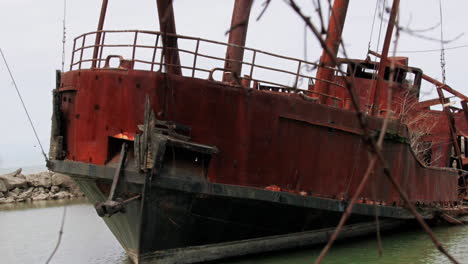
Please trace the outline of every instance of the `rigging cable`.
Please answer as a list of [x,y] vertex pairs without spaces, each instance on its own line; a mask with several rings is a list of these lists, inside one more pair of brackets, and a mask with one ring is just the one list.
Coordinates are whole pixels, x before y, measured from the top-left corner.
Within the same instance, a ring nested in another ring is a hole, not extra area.
[[65,221],[67,209],[67,207],[65,204],[63,211],[61,222],[61,226],[60,227],[58,240],[56,245],[54,249],[49,257],[45,263],[48,264],[49,264],[53,257],[57,251],[61,242]]
[[42,154],[44,157],[47,163],[48,159],[40,140],[37,132],[30,116],[18,87],[14,78],[11,70],[8,64],[5,56],[2,49],[0,47],[0,52],[6,67],[13,83],[15,89],[18,95],[21,102],[23,108],[26,114],[37,141],[40,147]]
[[377,11],[378,9],[379,1],[376,1],[376,3],[374,11],[373,20],[371,28],[371,31],[368,44],[368,51],[369,51],[371,47],[371,43],[373,36],[374,27],[376,18]]
[[62,64],[61,71],[64,72],[65,58],[66,39],[66,14],[67,2],[68,1],[64,0],[63,17],[63,30],[62,47]]
[[[381,41],[382,30],[384,18],[386,4],[386,0],[384,0],[382,6],[381,17],[378,35],[376,46],[377,53],[378,52],[379,52],[380,41]],[[377,72],[374,72],[372,77],[372,81],[370,84],[370,86],[369,91],[372,91],[372,88],[377,77]],[[366,104],[368,107],[371,103],[371,98],[372,92],[369,92],[368,97],[367,95],[367,100]],[[368,111],[372,108],[367,107],[366,109],[366,113],[370,113]],[[378,63],[377,62],[377,58],[374,58],[374,64]],[[370,47],[368,50],[368,55],[370,51]]]
[[[435,52],[440,52],[442,49],[440,48],[438,49],[434,49],[418,50],[414,50],[398,51],[398,53],[418,53]],[[452,50],[464,48],[468,48],[468,44],[463,45],[450,47],[445,47],[443,48],[444,51],[448,50]]]
[[[46,264],[49,264],[52,259],[57,251],[61,243],[65,221],[67,210],[67,205],[65,205],[63,209],[61,224],[59,231],[58,238],[56,245],[53,250],[46,262]],[[67,0],[64,0],[63,17],[63,28],[62,49],[62,74],[64,70],[65,59],[65,55],[66,37],[66,16]]]
[[379,48],[381,37],[381,35],[383,24],[384,19],[383,19],[385,12],[386,0],[383,1],[383,2],[381,14],[381,20],[379,28],[378,38],[376,48],[377,52],[379,52]]
[[445,55],[444,44],[443,25],[443,17],[442,6],[442,2],[443,1],[439,0],[439,4],[440,22],[440,35],[441,51],[440,58],[442,77],[442,83],[445,84],[446,84],[446,70],[445,65],[446,67]]

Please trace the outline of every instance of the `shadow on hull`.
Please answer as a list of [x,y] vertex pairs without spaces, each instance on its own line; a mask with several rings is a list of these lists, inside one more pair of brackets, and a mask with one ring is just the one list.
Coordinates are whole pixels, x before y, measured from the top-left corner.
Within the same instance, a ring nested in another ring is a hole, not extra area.
[[[276,202],[208,194],[194,182],[191,190],[199,189],[201,192],[192,192],[170,189],[157,182],[153,182],[152,187],[146,188],[142,199],[126,204],[124,213],[118,213],[108,217],[103,217],[104,221],[126,251],[131,260],[135,263],[194,263],[251,254],[309,246],[326,242],[341,216],[341,212],[302,207]],[[106,192],[111,184],[110,180],[84,178],[76,175],[72,175],[92,203],[102,202],[106,200]],[[353,215],[339,239],[368,235],[375,232],[374,216]],[[380,224],[383,231],[403,226],[406,220],[386,219]],[[144,189],[144,184],[134,184],[126,182],[126,190]],[[282,199],[280,194],[277,199]]]

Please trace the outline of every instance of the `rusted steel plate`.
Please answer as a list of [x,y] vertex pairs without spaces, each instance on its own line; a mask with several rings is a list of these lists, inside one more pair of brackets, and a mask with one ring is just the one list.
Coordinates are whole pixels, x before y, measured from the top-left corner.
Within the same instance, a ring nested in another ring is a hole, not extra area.
[[[368,164],[368,152],[359,134],[360,128],[353,112],[304,100],[298,95],[276,93],[230,86],[216,82],[150,72],[131,70],[83,70],[66,73],[63,78],[64,87],[73,87],[76,91],[62,91],[62,108],[66,122],[65,141],[68,159],[102,165],[111,158],[113,136],[123,133],[132,134],[138,133],[137,125],[143,124],[145,99],[148,94],[153,109],[158,119],[173,121],[191,127],[193,141],[202,144],[217,146],[221,152],[213,156],[210,165],[208,179],[213,182],[264,188],[273,184],[292,192],[304,192],[308,195],[346,200],[355,191]],[[426,168],[417,161],[408,144],[398,141],[408,136],[406,128],[397,122],[391,121],[389,131],[394,137],[385,142],[385,155],[393,174],[401,185],[405,186],[411,200],[427,203],[443,201],[457,201],[457,175],[454,171]],[[400,200],[396,192],[381,174],[381,168],[377,168],[375,175],[375,199],[390,205],[394,203],[399,204]],[[362,202],[374,200],[372,184],[364,190]],[[369,127],[375,131],[381,128],[381,119],[369,117]]]

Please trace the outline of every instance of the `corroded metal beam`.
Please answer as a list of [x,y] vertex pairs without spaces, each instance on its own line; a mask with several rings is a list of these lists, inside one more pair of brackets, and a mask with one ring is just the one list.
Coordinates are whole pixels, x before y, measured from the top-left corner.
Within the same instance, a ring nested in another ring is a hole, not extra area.
[[[342,33],[345,23],[349,0],[335,0],[333,5],[333,9],[330,16],[327,35],[326,42],[327,47],[331,51],[332,55],[336,58],[341,40]],[[334,72],[330,67],[334,67],[337,65],[333,62],[335,61],[328,52],[324,50],[321,57],[320,62],[321,67],[319,67],[316,77],[317,77],[317,81],[316,85],[314,89],[319,93],[328,94],[330,85],[329,81],[332,81]],[[326,103],[327,97],[324,96],[320,96],[321,103]],[[309,86],[309,90],[312,89],[313,86]]]
[[[194,180],[185,174],[180,177],[170,177],[166,175],[161,175],[153,179],[153,186],[163,189],[180,191],[186,193],[197,193],[207,195],[215,195],[220,197],[255,200],[265,202],[269,202],[278,203],[287,206],[305,207],[305,208],[325,210],[336,212],[343,212],[347,208],[347,203],[340,200],[309,196],[305,196],[293,193],[278,191],[272,191],[260,188],[216,183]],[[112,180],[117,169],[110,166],[98,165],[67,160],[53,160],[48,163],[48,168],[53,171],[70,175],[76,178],[99,179]],[[353,209],[353,214],[369,216],[374,216],[377,210],[379,216],[388,218],[405,220],[414,219],[414,216],[405,208],[398,206],[381,205],[362,203],[356,203]],[[130,168],[126,168],[122,172],[125,176],[125,181],[128,183],[144,185],[146,174]],[[424,219],[432,219],[434,215],[431,210],[425,210],[421,212]]]
[[[435,98],[437,99],[432,99],[424,101],[418,102],[415,106],[416,109],[421,109],[428,108],[428,109],[432,106],[441,104],[441,102],[439,98]],[[450,103],[449,102],[448,98],[444,98],[444,104]]]
[[[165,60],[166,72],[171,74],[182,75],[180,64],[180,60],[179,56],[177,38],[172,36],[163,35],[163,53]],[[176,29],[174,13],[172,2],[172,0],[157,0],[158,18],[159,16],[160,32],[168,34],[176,34]]]
[[[452,113],[447,107],[443,106],[443,110],[446,115],[449,124],[450,134],[451,137],[454,150],[457,161],[457,165],[459,169],[463,169],[463,163],[460,146],[458,143],[457,136],[457,130],[455,124],[455,120]],[[436,89],[439,96],[440,101],[441,105],[444,105],[445,98],[441,88],[439,87]]]
[[[237,46],[228,46],[226,53],[226,59],[224,68],[229,71],[235,76],[240,76],[242,68],[242,64],[244,53],[243,45],[245,46],[246,39],[251,8],[253,0],[236,0],[234,5],[232,18],[231,22],[231,26],[229,32],[229,44],[235,45]],[[231,81],[231,80],[226,73],[223,77],[223,81]],[[243,46],[241,47],[236,47],[238,46]]]
[[388,93],[387,89],[391,89],[393,88],[382,84],[385,74],[386,68],[389,63],[388,58],[388,54],[393,33],[393,29],[395,26],[396,18],[398,14],[400,0],[394,0],[392,7],[388,24],[386,34],[382,51],[382,56],[379,65],[378,72],[378,76],[372,91],[370,91],[374,93],[374,101],[372,111],[372,115],[379,115],[380,112],[387,111],[391,110],[386,108],[388,108]]
[[[463,94],[462,93],[439,81],[425,74],[422,74],[422,79],[423,79],[452,94],[458,97],[463,100],[468,101],[468,97]],[[379,58],[382,58],[382,55],[374,51],[369,51],[369,55],[370,54]],[[406,65],[404,65],[396,61],[394,61],[396,67],[397,66],[406,68]]]
[[97,64],[97,58],[99,50],[99,46],[101,39],[101,37],[104,23],[107,10],[108,2],[108,0],[103,0],[101,8],[101,11],[98,24],[96,37],[95,42],[95,44],[93,54],[92,68],[95,68]]

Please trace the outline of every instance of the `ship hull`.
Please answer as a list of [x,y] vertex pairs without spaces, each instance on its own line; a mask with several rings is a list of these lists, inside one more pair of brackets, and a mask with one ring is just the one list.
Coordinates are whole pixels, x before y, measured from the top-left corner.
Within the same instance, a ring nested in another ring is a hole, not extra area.
[[[212,182],[263,188],[273,184],[281,188],[310,193],[314,196],[349,200],[361,181],[369,164],[369,153],[354,112],[338,108],[330,107],[305,100],[299,96],[232,86],[212,81],[137,70],[118,70],[103,69],[74,71],[64,74],[62,80],[64,88],[59,89],[60,99],[56,106],[61,125],[57,134],[63,135],[62,152],[66,154],[57,159],[71,160],[101,165],[109,164],[117,154],[123,141],[127,139],[130,146],[135,143],[134,137],[143,133],[137,126],[144,124],[145,108],[147,98],[156,119],[180,124],[190,129],[190,142],[216,147],[221,152],[211,156],[210,162],[205,167],[204,177]],[[385,138],[383,154],[394,178],[403,188],[412,202],[429,205],[458,202],[457,184],[459,176],[457,171],[446,168],[427,167],[417,159],[407,140],[409,136],[406,127],[397,120],[391,120]],[[362,197],[391,205],[403,205],[400,195],[383,173],[382,165],[378,163],[375,172],[362,192]],[[375,136],[382,127],[383,119],[367,116],[370,131]],[[107,100],[111,94],[115,99]],[[446,155],[439,159],[446,161]]]
[[[447,110],[451,118],[445,118],[442,112],[436,114],[418,103],[422,71],[407,66],[407,60],[400,58],[390,76],[376,63],[357,60],[339,60],[339,69],[346,69],[346,74],[335,76],[332,70],[326,81],[301,74],[302,68],[316,64],[265,52],[201,39],[147,31],[99,31],[81,35],[75,40],[69,73],[57,74],[57,85],[54,91],[49,168],[73,177],[135,263],[190,263],[261,252],[309,245],[326,241],[354,195],[359,197],[341,237],[357,236],[375,232],[375,215],[383,219],[382,228],[391,228],[415,217],[404,208],[411,204],[416,206],[423,218],[429,219],[448,210],[456,211],[460,202],[459,191],[466,187],[461,170],[454,170],[449,142],[453,143],[460,169],[463,161],[457,148],[463,142],[454,132],[455,117],[466,123],[466,117],[458,110]],[[218,68],[219,58],[199,52],[199,43],[221,44],[229,49],[254,51],[251,63],[235,60],[228,54],[224,68]],[[173,55],[179,52],[177,46],[167,44],[178,39],[197,42],[195,50],[179,50],[193,55],[193,62],[183,64]],[[134,33],[133,45],[106,45],[105,33]],[[375,149],[369,147],[376,138],[383,139],[378,162],[372,168],[371,157]],[[109,47],[132,48],[132,58],[108,54]],[[281,67],[254,64],[257,53],[275,60]],[[245,76],[227,66],[234,63],[250,67],[250,74]],[[142,36],[155,37],[155,46],[139,45]],[[143,49],[154,48],[151,61],[136,54]],[[216,60],[216,64],[197,62],[197,57]],[[297,63],[297,73],[285,70],[290,63]],[[386,99],[378,91],[393,90],[391,98]],[[96,45],[90,47],[85,39],[95,36]],[[385,76],[375,85],[376,69]],[[94,48],[93,58],[87,57],[85,50]],[[217,80],[220,73],[223,81]]]
[[[189,180],[182,177],[168,177],[161,175],[154,177],[130,169],[122,171],[122,177],[126,180],[120,184],[120,188],[130,192],[142,191],[142,198],[125,204],[125,211],[103,219],[134,263],[191,263],[284,249],[308,246],[326,242],[348,204],[340,201],[303,196],[292,193],[271,191],[262,189]],[[66,173],[73,177],[92,203],[99,203],[107,200],[107,194],[115,168],[83,163],[66,161],[55,161],[50,164],[53,170]],[[382,230],[397,228],[413,217],[403,208],[360,204],[353,209],[354,213],[343,232],[341,239],[371,234],[375,232],[375,212],[383,218]],[[432,213],[425,213],[424,218],[433,218]]]
[[[354,112],[315,103],[294,94],[285,94],[234,86],[222,83],[155,72],[104,69],[73,71],[63,75],[62,86],[54,95],[53,153],[49,168],[54,171],[71,175],[80,185],[134,263],[190,263],[325,242],[345,210],[351,197],[356,191],[368,167],[369,153]],[[402,186],[413,203],[419,205],[424,218],[431,219],[437,207],[456,205],[458,172],[451,169],[427,167],[418,160],[407,141],[408,131],[403,124],[393,119],[385,136],[384,156],[396,182]],[[385,176],[380,163],[366,185],[348,223],[365,226],[349,230],[349,237],[375,232],[374,220],[377,213],[382,219],[409,220],[415,217],[406,210],[398,192]],[[382,124],[382,119],[368,116],[370,130],[376,135]],[[300,235],[309,232],[315,239],[305,239]],[[115,95],[115,100],[107,100],[110,94]],[[128,153],[128,161],[121,158]],[[118,187],[114,194],[111,187]]]

